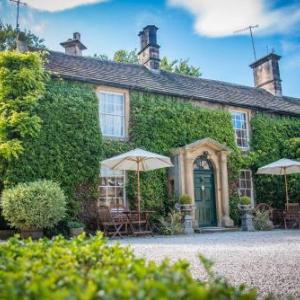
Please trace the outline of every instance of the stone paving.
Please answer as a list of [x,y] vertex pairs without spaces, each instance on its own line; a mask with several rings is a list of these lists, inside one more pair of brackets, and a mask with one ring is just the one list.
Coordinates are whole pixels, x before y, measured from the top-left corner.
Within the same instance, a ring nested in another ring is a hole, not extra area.
[[265,232],[231,232],[204,234],[196,234],[189,236],[163,236],[131,238],[117,240],[123,245],[131,245],[137,255],[151,260],[160,261],[164,258],[167,257],[173,261],[180,258],[187,259],[191,265],[191,271],[195,278],[205,278],[205,273],[197,258],[197,254],[201,253],[215,262],[214,269],[219,275],[224,275],[232,284],[240,284],[245,283],[250,286],[257,287],[260,296],[266,295],[272,293],[280,298],[284,298],[291,294],[296,299],[300,299],[300,230],[276,230]]

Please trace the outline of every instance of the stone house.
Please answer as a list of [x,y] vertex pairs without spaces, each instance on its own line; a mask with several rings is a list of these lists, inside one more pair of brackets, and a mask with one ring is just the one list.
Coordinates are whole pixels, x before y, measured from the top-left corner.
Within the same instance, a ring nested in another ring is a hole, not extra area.
[[[48,59],[47,68],[54,74],[68,80],[91,83],[95,86],[95,92],[99,101],[99,112],[100,126],[103,138],[127,142],[129,129],[130,99],[132,91],[143,91],[180,98],[193,105],[210,109],[226,110],[231,113],[233,126],[235,133],[237,146],[244,152],[249,151],[249,143],[251,135],[249,121],[257,112],[300,117],[300,99],[283,96],[279,68],[280,55],[271,53],[259,59],[249,66],[253,71],[255,87],[251,87],[200,78],[181,75],[160,70],[159,46],[157,42],[157,27],[150,25],[144,28],[139,34],[140,39],[139,64],[136,65],[103,61],[94,58],[82,56],[82,51],[86,48],[83,44],[79,33],[74,33],[73,38],[60,44],[65,48],[65,53],[50,51]],[[231,151],[228,147],[206,136],[190,144],[171,150],[174,167],[169,172],[169,181],[175,195],[189,194],[195,203],[197,208],[195,216],[195,226],[232,226],[233,223],[229,216],[229,196],[227,162],[228,155]],[[107,204],[116,201],[126,204],[125,182],[126,174],[106,169],[101,169],[101,201]],[[240,171],[239,186],[238,194],[250,196],[254,204],[254,193],[251,170],[245,169]]]

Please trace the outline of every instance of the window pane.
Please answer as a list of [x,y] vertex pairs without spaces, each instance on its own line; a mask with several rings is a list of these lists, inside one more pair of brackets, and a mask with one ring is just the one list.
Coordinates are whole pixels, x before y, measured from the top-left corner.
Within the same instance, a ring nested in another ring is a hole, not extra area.
[[124,137],[125,133],[125,99],[124,95],[120,94],[108,93],[98,93],[99,100],[100,122],[101,131],[104,136],[119,137]]
[[113,206],[118,204],[126,206],[125,197],[125,171],[119,170],[112,170],[105,167],[101,167],[100,174],[100,184],[99,189],[100,193],[100,197],[99,199],[100,203],[109,206]]
[[124,117],[109,115],[101,114],[101,124],[102,134],[106,136],[124,137]]
[[123,116],[124,114],[124,97],[123,95],[107,93],[101,93],[100,96],[100,109],[101,113],[103,113],[117,115]]
[[232,121],[235,132],[236,138],[237,147],[238,146],[242,148],[248,148],[248,133],[247,122],[246,113],[238,112],[232,112]]
[[251,170],[241,170],[238,184],[238,191],[239,195],[243,196],[247,196],[251,198],[252,198],[253,193],[252,192],[252,174]]

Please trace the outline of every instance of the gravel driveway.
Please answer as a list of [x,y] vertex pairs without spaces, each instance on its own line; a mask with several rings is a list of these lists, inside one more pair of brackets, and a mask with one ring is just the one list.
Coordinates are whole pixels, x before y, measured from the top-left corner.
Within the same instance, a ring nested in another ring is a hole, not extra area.
[[197,258],[197,254],[200,253],[213,260],[215,263],[214,269],[218,274],[223,275],[233,284],[238,284],[245,283],[250,286],[257,287],[261,296],[272,293],[282,298],[292,294],[296,299],[300,299],[300,230],[277,230],[268,232],[231,232],[204,234],[195,234],[191,236],[172,236],[168,237],[164,236],[137,238],[129,238],[118,240],[122,245],[131,245],[137,255],[153,260],[159,261],[166,257],[173,261],[182,258],[187,259],[191,264],[191,272],[197,278],[203,278],[204,272]]

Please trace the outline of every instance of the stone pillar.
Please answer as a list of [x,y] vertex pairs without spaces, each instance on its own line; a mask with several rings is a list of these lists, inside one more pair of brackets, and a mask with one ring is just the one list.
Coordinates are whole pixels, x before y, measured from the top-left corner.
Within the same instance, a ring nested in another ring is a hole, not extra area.
[[230,227],[234,225],[232,220],[229,216],[229,192],[228,181],[227,160],[227,152],[225,151],[221,151],[220,154],[220,162],[221,182],[221,191],[222,211],[222,218],[221,220],[222,226],[226,227]]

